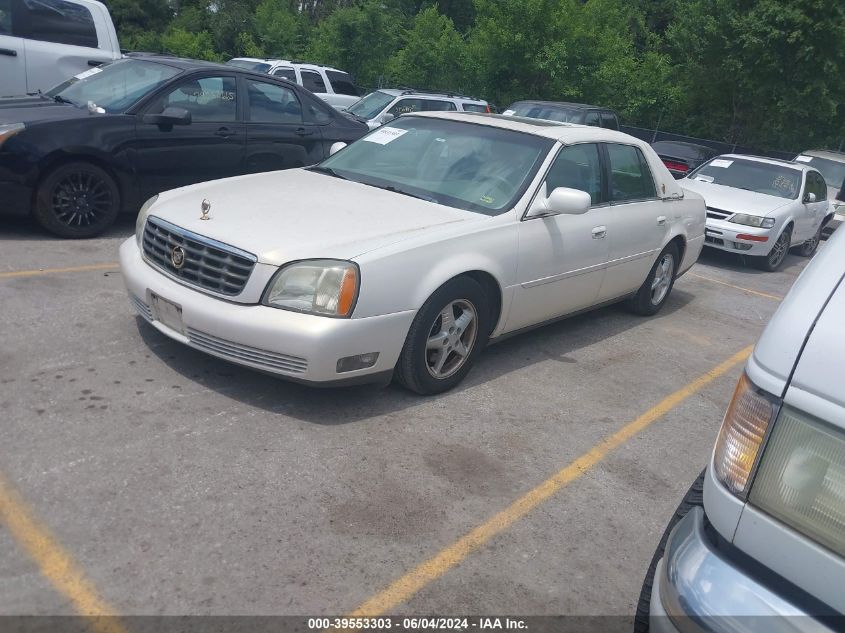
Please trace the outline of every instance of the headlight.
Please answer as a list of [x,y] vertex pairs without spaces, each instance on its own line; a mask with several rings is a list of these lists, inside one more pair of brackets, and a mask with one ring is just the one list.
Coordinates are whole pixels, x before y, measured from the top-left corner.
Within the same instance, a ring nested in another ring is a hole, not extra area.
[[357,298],[359,285],[359,273],[357,265],[347,261],[323,259],[295,262],[284,267],[274,276],[265,292],[263,303],[268,306],[324,316],[341,317],[350,316]]
[[736,495],[742,497],[747,493],[747,487],[756,462],[760,448],[769,426],[777,411],[777,400],[772,396],[756,388],[744,373],[737,385],[720,430],[714,451],[714,473],[717,479]]
[[775,224],[775,218],[757,216],[745,214],[735,214],[729,218],[730,222],[753,227],[764,228],[772,228]]
[[4,142],[16,134],[25,129],[25,125],[22,123],[16,123],[12,124],[6,124],[0,125],[0,146],[2,146]]
[[839,554],[845,557],[845,433],[790,407],[784,407],[771,433],[748,500],[769,514]]
[[144,227],[151,208],[158,198],[158,193],[145,202],[141,208],[136,219],[136,225],[135,229],[136,241],[140,249],[142,249],[143,235]]

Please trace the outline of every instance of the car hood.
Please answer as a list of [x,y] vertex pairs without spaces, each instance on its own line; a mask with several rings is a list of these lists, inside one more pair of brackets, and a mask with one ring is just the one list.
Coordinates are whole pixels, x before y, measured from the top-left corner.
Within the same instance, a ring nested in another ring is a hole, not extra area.
[[679,185],[686,190],[696,192],[704,198],[706,206],[734,213],[744,213],[757,216],[765,216],[795,201],[784,198],[745,190],[712,183],[708,183],[693,179],[685,178],[678,181]]
[[[395,243],[448,223],[480,221],[486,216],[445,206],[303,169],[295,169],[232,178],[193,185],[161,194],[149,214],[188,230],[255,254],[260,262],[275,265],[306,258],[327,258],[350,259],[380,247]],[[204,199],[211,203],[210,220],[201,220],[201,206]]]
[[17,97],[0,99],[0,124],[15,123],[31,124],[46,121],[74,119],[91,116],[86,108],[81,108],[68,104],[62,104],[41,96],[32,97]]

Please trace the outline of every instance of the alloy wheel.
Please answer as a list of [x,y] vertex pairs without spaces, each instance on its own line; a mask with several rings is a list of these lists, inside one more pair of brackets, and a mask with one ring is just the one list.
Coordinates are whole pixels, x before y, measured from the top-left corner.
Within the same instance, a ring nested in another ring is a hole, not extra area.
[[773,269],[778,267],[782,262],[785,257],[789,247],[790,235],[788,231],[784,231],[779,237],[773,246],[767,257],[769,266]]
[[475,306],[467,300],[459,299],[450,302],[442,309],[435,319],[429,331],[425,349],[426,365],[431,376],[442,380],[455,374],[466,362],[472,351],[476,341],[478,329],[478,316]]
[[53,188],[51,199],[52,208],[56,218],[59,222],[69,227],[85,227],[93,225],[109,214],[113,203],[111,190],[105,182],[95,174],[83,172],[72,172],[67,174],[58,181]]
[[664,300],[670,288],[674,273],[674,257],[672,253],[666,252],[657,264],[651,286],[651,301],[653,305],[657,306]]

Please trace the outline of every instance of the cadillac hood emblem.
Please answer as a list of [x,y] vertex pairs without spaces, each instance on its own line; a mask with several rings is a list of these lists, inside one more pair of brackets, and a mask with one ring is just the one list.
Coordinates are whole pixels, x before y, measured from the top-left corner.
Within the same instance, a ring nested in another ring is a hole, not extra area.
[[207,199],[203,199],[201,206],[201,212],[202,214],[200,220],[209,220],[211,219],[209,215],[211,208],[211,202]]
[[170,256],[170,260],[172,264],[177,270],[182,268],[185,263],[185,253],[184,249],[180,246],[175,246],[171,251]]

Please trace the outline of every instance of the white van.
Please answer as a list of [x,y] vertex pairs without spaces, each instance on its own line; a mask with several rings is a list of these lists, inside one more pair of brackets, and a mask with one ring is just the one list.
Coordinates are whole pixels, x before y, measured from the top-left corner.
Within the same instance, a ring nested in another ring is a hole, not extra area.
[[634,626],[635,633],[678,633],[692,630],[713,633],[819,633],[845,630],[845,429],[845,337],[841,334],[845,315],[845,234],[837,232],[804,270],[765,329],[745,367],[726,414],[709,464],[682,501],[659,544],[643,585]]
[[71,77],[100,64],[120,58],[121,54],[115,29],[107,8],[97,0],[0,0],[0,96],[16,96],[48,90]]

